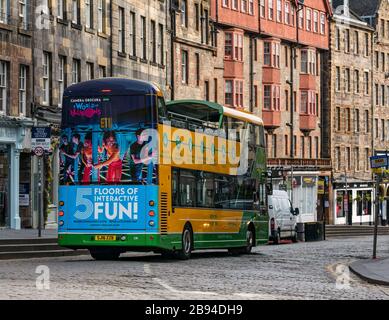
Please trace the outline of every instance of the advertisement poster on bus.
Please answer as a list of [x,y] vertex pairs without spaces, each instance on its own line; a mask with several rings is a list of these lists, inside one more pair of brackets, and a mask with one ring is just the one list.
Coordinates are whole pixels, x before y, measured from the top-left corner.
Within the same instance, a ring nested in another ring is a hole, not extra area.
[[157,168],[155,160],[157,149],[152,140],[145,130],[152,128],[151,103],[145,96],[135,96],[127,97],[114,96],[110,97],[80,98],[67,100],[64,105],[62,134],[59,148],[60,152],[60,185],[116,184],[137,184],[148,185],[157,183]]

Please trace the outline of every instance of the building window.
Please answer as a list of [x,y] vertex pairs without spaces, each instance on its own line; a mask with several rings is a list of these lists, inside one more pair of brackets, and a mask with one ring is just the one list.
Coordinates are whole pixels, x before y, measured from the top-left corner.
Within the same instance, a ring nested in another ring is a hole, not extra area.
[[86,75],[87,79],[85,80],[93,80],[94,78],[94,65],[93,63],[87,62],[86,64],[87,70]]
[[204,81],[204,97],[206,101],[210,101],[210,94],[209,85],[209,81],[205,80],[207,81]]
[[280,45],[279,43],[269,42],[264,42],[264,65],[269,66],[276,68],[280,68]]
[[73,84],[77,83],[81,81],[81,74],[80,70],[81,65],[80,60],[76,59],[73,59],[72,66],[72,84]]
[[356,132],[359,132],[360,130],[360,114],[359,109],[355,109],[354,120],[354,127]]
[[369,72],[364,72],[364,92],[367,96],[369,93]]
[[229,106],[232,106],[233,104],[233,81],[231,80],[226,80],[225,83],[225,104]]
[[103,33],[105,33],[106,29],[106,22],[105,24],[106,19],[105,0],[98,0],[98,32]]
[[151,20],[150,29],[150,38],[151,56],[151,61],[154,63],[158,62],[157,61],[157,52],[156,33],[156,25],[155,21]]
[[288,90],[285,90],[285,107],[286,111],[289,111],[289,94]]
[[106,68],[105,66],[101,66],[100,64],[99,69],[99,78],[105,78],[106,76]]
[[351,170],[351,149],[350,147],[346,147],[346,155],[345,153],[346,159],[346,170],[349,171]]
[[354,70],[354,93],[359,94],[360,90],[359,81],[359,70]]
[[200,57],[199,53],[195,53],[196,69],[196,85],[199,86],[200,84]]
[[319,159],[319,145],[320,147],[319,142],[319,137],[315,137],[315,155],[316,159]]
[[147,59],[147,36],[146,22],[146,18],[143,16],[141,16],[141,35],[140,35],[142,46],[142,59],[145,60]]
[[381,61],[382,65],[381,63],[382,72],[385,72],[385,66],[386,68],[385,61],[385,53],[382,52],[381,55]]
[[385,132],[385,120],[383,119],[381,119],[381,140],[384,141],[385,141],[385,135],[386,137]]
[[304,12],[305,11],[301,10],[299,11],[298,24],[299,29],[303,29],[304,25]]
[[243,108],[243,81],[235,81],[235,86],[234,90],[235,94],[235,102],[234,106],[237,107]]
[[271,85],[264,85],[264,109],[267,110],[271,110]]
[[347,29],[344,32],[344,38],[345,52],[348,53],[350,52],[350,31],[351,30]]
[[300,138],[300,146],[301,154],[301,158],[305,158],[305,138],[306,137],[302,136]]
[[0,23],[2,23],[7,24],[8,22],[9,8],[9,4],[8,0],[0,0]]
[[379,104],[379,88],[378,84],[375,84],[375,102],[378,107]]
[[86,23],[86,27],[89,28],[93,28],[93,0],[85,0],[85,7]]
[[27,85],[27,81],[28,67],[24,65],[20,65],[19,78],[19,113],[23,115],[26,115],[26,99]]
[[119,15],[118,38],[118,49],[120,53],[125,53],[125,25],[124,8],[120,7],[119,7],[118,11]]
[[288,156],[289,154],[289,142],[288,135],[285,135],[284,138],[284,144],[285,156]]
[[285,2],[285,11],[284,20],[285,24],[290,25],[290,4],[289,2]]
[[131,47],[130,49],[130,53],[134,58],[136,55],[136,16],[135,12],[130,12],[130,43]]
[[277,0],[277,22],[282,22],[282,2],[281,0]]
[[0,61],[0,112],[2,113],[6,113],[8,101],[8,63],[4,61]]
[[314,33],[318,33],[319,31],[319,15],[318,11],[314,11],[313,14],[313,29]]
[[228,9],[229,5],[229,0],[223,0],[222,5],[223,7],[227,7]]
[[271,43],[269,42],[264,42],[264,65],[269,66],[271,66]]
[[199,19],[200,21],[199,5],[198,3],[195,3],[195,27],[196,31],[199,31],[200,26]]
[[346,92],[350,92],[350,70],[351,69],[347,68],[345,70],[345,90]]
[[272,95],[273,100],[273,104],[272,106],[273,110],[280,110],[280,86],[273,86],[273,97]]
[[375,134],[375,138],[378,139],[379,137],[379,133],[378,129],[379,121],[378,119],[375,119],[375,128],[374,126]]
[[326,18],[325,13],[320,13],[320,32],[323,36],[326,32]]
[[313,91],[301,91],[300,109],[300,113],[303,114],[317,115],[317,104],[316,93]]
[[353,49],[354,53],[354,54],[358,55],[359,53],[359,35],[358,31],[355,31],[354,34],[354,44],[353,42],[354,50]]
[[217,103],[218,101],[218,79],[216,78],[214,78],[214,102]]
[[21,24],[21,28],[26,30],[28,26],[28,21],[27,23],[28,18],[27,13],[27,1],[29,0],[19,0],[19,20]]
[[370,153],[369,148],[365,148],[365,157],[366,155],[365,164],[365,170],[368,171],[370,170]]
[[258,86],[256,85],[254,85],[253,98],[253,103],[255,108],[258,108]]
[[317,68],[316,67],[317,64],[316,59],[316,54],[314,51],[310,50],[301,50],[301,73],[316,75]]
[[164,64],[164,29],[163,24],[159,24],[159,41],[158,45],[159,51],[159,62],[162,67]]
[[350,132],[351,130],[351,112],[350,108],[346,108],[346,131]]
[[377,51],[375,51],[375,66],[378,71],[379,68],[379,52]]
[[278,135],[274,134],[272,136],[272,156],[273,158],[277,158],[277,136]]
[[63,20],[65,17],[66,0],[57,0],[57,16],[58,18]]
[[[247,11],[247,0],[241,0],[241,11],[242,13],[246,13]],[[233,9],[238,9],[237,8],[238,6],[237,3],[238,1],[237,0],[233,0]],[[234,7],[235,5],[235,8]]]
[[265,0],[260,0],[260,16],[261,18],[265,18]]
[[43,92],[43,104],[45,105],[49,105],[51,100],[51,89],[50,91],[51,84],[50,86],[51,80],[51,54],[44,51],[43,56],[42,64],[43,70],[43,88],[42,86]]
[[306,29],[307,31],[311,31],[312,27],[311,13],[311,9],[307,8],[306,11]]
[[341,170],[341,160],[340,147],[335,147],[335,158],[336,170],[339,171]]
[[233,48],[233,44],[232,42],[233,34],[231,33],[227,33],[226,31],[225,36],[225,58],[230,59],[232,59],[233,55],[232,48]]
[[366,133],[369,133],[370,131],[370,126],[369,111],[367,110],[365,110],[365,127]]
[[341,111],[340,107],[336,107],[336,130],[339,131],[341,130]]
[[78,25],[80,25],[80,5],[79,0],[73,0],[72,3],[72,23]]
[[243,35],[241,34],[234,34],[234,44],[233,42],[234,50],[234,59],[239,61],[243,61]]
[[62,106],[62,99],[65,87],[65,71],[66,61],[66,57],[62,56],[59,56],[58,65],[58,78],[59,98],[58,96],[59,100],[58,106]]
[[381,105],[384,106],[385,106],[385,85],[381,85]]
[[189,76],[188,69],[188,51],[184,50],[182,50],[181,55],[181,80],[183,84],[188,84],[188,74]]
[[303,91],[301,92],[300,107],[300,113],[304,114],[308,114],[308,91]]
[[188,27],[187,5],[187,1],[185,0],[181,0],[181,25],[185,27]]
[[268,0],[268,18],[269,20],[273,20],[274,16],[274,13],[273,0]]
[[340,50],[340,30],[337,26],[336,28],[335,35],[335,48],[336,50]]
[[340,71],[340,67],[336,67],[336,79],[335,81],[336,91],[340,91],[341,89],[341,82]]
[[254,15],[254,0],[249,0],[249,5],[248,10],[250,15]]
[[369,34],[365,33],[365,38],[364,53],[365,56],[369,56]]

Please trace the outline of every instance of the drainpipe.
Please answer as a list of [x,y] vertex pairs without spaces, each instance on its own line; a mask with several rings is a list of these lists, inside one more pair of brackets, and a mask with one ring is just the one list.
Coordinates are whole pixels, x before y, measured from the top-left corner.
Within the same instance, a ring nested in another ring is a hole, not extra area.
[[170,3],[171,23],[171,39],[170,37],[171,42],[171,46],[170,50],[171,56],[171,100],[174,100],[175,96],[175,79],[174,72],[175,68],[174,47],[174,39],[176,35],[176,20],[175,11],[172,4],[173,0],[171,0]]
[[253,113],[254,107],[254,47],[253,42],[257,40],[256,39],[255,36],[251,35],[250,36],[249,55],[249,60],[250,66],[249,64],[250,71],[250,75],[249,79],[250,85],[250,112]]
[[113,13],[112,15],[113,8],[112,1],[110,1],[110,76],[113,77],[113,38]]

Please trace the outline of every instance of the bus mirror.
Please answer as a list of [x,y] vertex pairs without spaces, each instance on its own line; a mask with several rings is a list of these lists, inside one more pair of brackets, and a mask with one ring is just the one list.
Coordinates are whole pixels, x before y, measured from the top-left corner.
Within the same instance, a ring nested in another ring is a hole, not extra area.
[[297,216],[301,213],[299,213],[299,208],[295,208],[294,211],[293,215]]

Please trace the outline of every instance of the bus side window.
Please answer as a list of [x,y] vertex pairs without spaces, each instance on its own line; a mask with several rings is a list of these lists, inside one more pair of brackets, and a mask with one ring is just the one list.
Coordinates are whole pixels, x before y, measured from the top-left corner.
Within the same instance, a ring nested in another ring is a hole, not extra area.
[[178,187],[179,183],[178,176],[179,178],[178,170],[173,170],[172,181],[172,204],[173,206],[177,206],[179,205],[178,192]]
[[163,123],[162,122],[167,120],[167,111],[164,99],[163,97],[158,97],[157,100],[158,115],[158,119],[159,123]]

